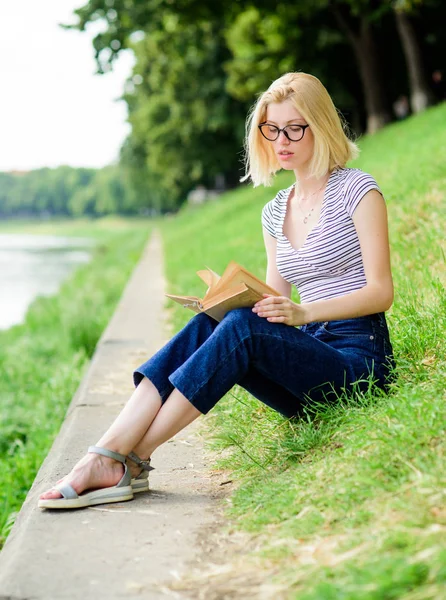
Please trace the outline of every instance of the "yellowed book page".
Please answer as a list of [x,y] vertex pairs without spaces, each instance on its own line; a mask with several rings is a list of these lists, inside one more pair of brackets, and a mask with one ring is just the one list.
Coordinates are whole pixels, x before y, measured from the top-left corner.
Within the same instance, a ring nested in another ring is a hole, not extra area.
[[197,271],[197,275],[204,281],[209,288],[211,288],[215,285],[217,284],[220,279],[220,276],[209,268],[210,267],[206,267],[206,269],[204,270]]
[[220,292],[225,287],[228,280],[235,271],[239,265],[234,261],[230,261],[219,280],[214,286],[213,290],[212,290],[215,294]]
[[227,312],[236,308],[253,307],[258,300],[262,299],[262,295],[260,295],[254,290],[244,285],[245,289],[235,288],[236,293],[221,299],[215,305],[212,300],[211,306],[203,307],[203,312],[204,312],[216,320],[221,321]]
[[219,294],[213,295],[209,298],[203,299],[202,308],[205,310],[220,303],[245,291],[247,287],[244,283],[241,283],[231,288],[223,289]]
[[216,285],[220,279],[220,276],[208,267],[204,270],[197,271],[197,275],[208,285],[206,292],[203,297],[203,302],[208,298],[213,295],[213,290]]
[[180,296],[168,294],[164,294],[169,298],[180,304],[185,308],[189,308],[195,312],[199,313],[203,312],[201,307],[202,303],[201,299],[197,297],[185,296]]
[[256,291],[261,295],[265,293],[276,296],[280,296],[279,292],[266,284],[266,283],[258,278],[244,267],[233,261],[231,261],[226,269],[217,285],[214,289],[214,293],[217,293],[226,288],[234,287],[235,286],[242,282]]

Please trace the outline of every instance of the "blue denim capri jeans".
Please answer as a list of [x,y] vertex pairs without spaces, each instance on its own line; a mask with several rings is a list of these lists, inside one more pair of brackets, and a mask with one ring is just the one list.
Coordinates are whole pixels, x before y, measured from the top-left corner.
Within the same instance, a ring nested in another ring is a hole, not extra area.
[[344,320],[311,323],[298,328],[283,324],[271,323],[251,311],[250,307],[231,310],[220,323],[204,314],[198,314],[158,352],[134,372],[133,376],[136,387],[145,376],[154,384],[164,403],[175,387],[202,413],[206,413],[237,383],[261,401],[287,417],[300,415],[309,403],[333,401],[343,392],[364,391],[369,388],[371,379],[378,388],[386,389],[394,366],[391,343],[384,313]]

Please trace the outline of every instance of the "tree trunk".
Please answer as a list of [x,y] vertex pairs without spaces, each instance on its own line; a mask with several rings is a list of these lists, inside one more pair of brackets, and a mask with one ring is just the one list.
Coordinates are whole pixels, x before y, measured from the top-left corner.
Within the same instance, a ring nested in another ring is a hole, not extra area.
[[367,111],[367,133],[373,133],[392,121],[392,115],[388,103],[386,92],[386,87],[380,66],[378,52],[370,25],[365,18],[361,18],[360,29],[355,41],[354,48],[364,91],[366,109]]
[[361,15],[359,19],[359,26],[355,32],[350,19],[345,16],[338,7],[333,5],[332,9],[341,28],[345,33],[353,49],[358,66],[363,89],[367,119],[367,133],[374,133],[392,120],[392,115],[386,95],[386,87],[380,66],[379,57],[371,26],[367,19]]
[[400,38],[407,66],[410,86],[410,102],[413,113],[417,113],[435,103],[435,96],[429,85],[424,67],[422,53],[413,25],[409,18],[408,14],[402,11],[395,10],[395,16],[398,33]]

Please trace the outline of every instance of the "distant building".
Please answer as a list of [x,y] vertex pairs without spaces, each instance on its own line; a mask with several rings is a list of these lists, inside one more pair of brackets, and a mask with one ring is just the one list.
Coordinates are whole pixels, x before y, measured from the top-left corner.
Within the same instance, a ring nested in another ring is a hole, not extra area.
[[217,198],[225,189],[225,180],[224,175],[217,175],[215,179],[215,189],[208,189],[204,186],[200,185],[190,191],[187,197],[187,202],[192,205],[198,205],[202,204],[207,201]]
[[27,174],[31,171],[27,170],[13,170],[11,171],[6,171],[6,175],[7,174],[15,176],[22,176]]

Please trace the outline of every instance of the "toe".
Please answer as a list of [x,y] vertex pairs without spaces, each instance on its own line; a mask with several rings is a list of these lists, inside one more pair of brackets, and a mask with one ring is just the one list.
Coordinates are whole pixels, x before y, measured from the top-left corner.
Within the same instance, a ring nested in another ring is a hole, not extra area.
[[[39,496],[39,499],[54,499],[61,498],[63,497],[59,490],[55,487],[53,487],[48,490]],[[56,482],[56,485],[63,483],[66,478],[67,477],[63,477]]]
[[63,496],[62,495],[57,489],[53,488],[40,495],[40,499],[55,499],[60,498]]

